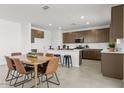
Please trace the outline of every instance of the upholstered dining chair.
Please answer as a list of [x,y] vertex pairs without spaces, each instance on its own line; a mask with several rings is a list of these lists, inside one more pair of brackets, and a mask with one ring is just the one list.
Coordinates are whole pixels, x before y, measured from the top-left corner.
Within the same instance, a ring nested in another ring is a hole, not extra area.
[[22,55],[22,53],[20,52],[14,52],[10,54],[12,55],[10,56],[15,56]]
[[[58,79],[56,71],[57,71],[59,59],[58,57],[52,57],[48,63],[47,64],[46,69],[42,68],[44,69],[38,70],[41,71],[42,75],[43,75],[47,78],[46,79],[45,81],[42,81],[45,82],[46,81],[47,82],[47,86],[49,89],[49,83],[54,83],[52,84],[60,85],[59,79]],[[48,75],[54,75],[56,77],[57,81],[57,82],[50,81],[50,78],[49,80]]]
[[15,87],[21,85],[22,85],[22,89],[24,85],[24,83],[25,83],[31,80],[32,78],[32,76],[30,80],[29,78],[29,74],[32,74],[34,70],[35,69],[31,68],[24,67],[24,64],[18,59],[17,58],[13,58],[13,61],[15,65],[16,69],[18,73],[18,77],[21,76],[19,75],[24,76],[24,79],[22,81],[18,82],[17,83],[18,79],[18,78],[16,80],[14,85]]
[[[41,65],[38,65],[38,68],[43,70],[44,72],[47,66],[48,62],[45,63]],[[50,57],[54,57],[54,54],[50,53],[46,53],[45,56]],[[53,78],[53,74],[52,76],[49,78]],[[43,79],[42,77],[41,80]]]
[[[11,56],[21,56],[23,54],[20,52],[15,52],[11,53]],[[33,67],[33,66],[28,64],[24,64],[25,67]]]
[[[10,86],[11,84],[12,79],[15,79],[13,78],[16,71],[16,69],[14,64],[12,60],[12,59],[7,56],[5,56],[5,57],[7,64],[8,68],[8,72],[6,78],[5,79],[6,81],[10,81]],[[8,77],[11,76],[11,78]]]

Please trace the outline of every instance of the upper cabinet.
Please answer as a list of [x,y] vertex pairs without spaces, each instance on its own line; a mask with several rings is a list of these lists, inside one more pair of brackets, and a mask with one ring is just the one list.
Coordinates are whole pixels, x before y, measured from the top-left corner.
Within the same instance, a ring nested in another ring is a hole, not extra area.
[[31,29],[31,43],[34,43],[35,41],[34,42],[35,38],[44,38],[44,33],[45,32],[34,29]]
[[111,26],[110,37],[110,41],[116,41],[117,38],[123,38],[124,33],[123,29],[124,29],[123,21],[124,23],[124,14],[123,16],[124,12],[124,6],[122,5],[118,6],[112,7],[111,14]]
[[110,28],[104,28],[102,29],[98,29],[88,30],[84,31],[72,32],[63,33],[63,43],[75,43],[75,39],[82,39],[83,37],[84,43],[96,43],[109,42],[109,36]]

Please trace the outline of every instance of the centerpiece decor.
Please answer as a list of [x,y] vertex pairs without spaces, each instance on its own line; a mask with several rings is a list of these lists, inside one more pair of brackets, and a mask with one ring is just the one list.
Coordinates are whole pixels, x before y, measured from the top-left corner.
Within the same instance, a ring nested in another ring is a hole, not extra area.
[[37,58],[37,56],[35,52],[29,52],[27,55],[28,57]]
[[109,42],[108,46],[109,48],[107,49],[111,52],[115,52],[115,42]]

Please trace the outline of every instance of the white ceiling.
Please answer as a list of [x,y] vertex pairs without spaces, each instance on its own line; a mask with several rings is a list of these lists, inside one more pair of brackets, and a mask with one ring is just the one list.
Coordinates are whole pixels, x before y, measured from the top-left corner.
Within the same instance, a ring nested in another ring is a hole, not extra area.
[[[110,24],[111,16],[111,7],[116,5],[108,4],[62,4],[53,4],[49,5],[48,3],[47,7],[48,5],[50,8],[46,10],[43,10],[42,7],[46,5],[42,5],[44,4],[39,5],[41,4],[34,5],[36,4],[28,5],[21,5],[15,4],[17,5],[0,5],[0,18],[9,19],[7,20],[12,20],[20,22],[24,21],[31,22],[33,26],[39,27],[43,29],[50,30],[58,30],[58,27],[62,26],[62,30],[71,30],[87,28],[97,26],[109,25]],[[84,19],[79,18],[82,16],[84,16]],[[86,22],[88,22],[91,24],[86,24]],[[76,24],[77,25],[72,25],[72,23]],[[52,24],[52,26],[49,26],[49,24]]]

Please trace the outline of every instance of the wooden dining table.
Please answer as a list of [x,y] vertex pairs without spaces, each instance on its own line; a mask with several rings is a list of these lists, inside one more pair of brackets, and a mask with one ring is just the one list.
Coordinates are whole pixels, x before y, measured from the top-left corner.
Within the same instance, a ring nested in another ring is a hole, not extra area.
[[51,59],[51,57],[44,56],[30,57],[26,56],[28,55],[20,55],[18,56],[12,56],[9,58],[17,58],[24,63],[27,64],[34,66],[35,79],[33,80],[35,80],[34,83],[34,87],[38,88],[36,87],[38,87],[37,82],[38,84],[37,80],[38,82],[38,65],[40,65],[44,63],[45,63]]

